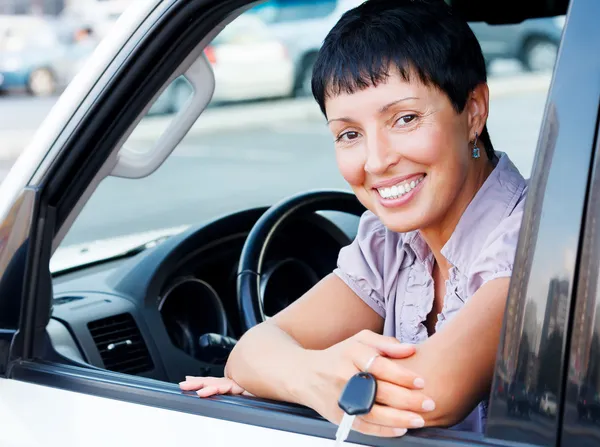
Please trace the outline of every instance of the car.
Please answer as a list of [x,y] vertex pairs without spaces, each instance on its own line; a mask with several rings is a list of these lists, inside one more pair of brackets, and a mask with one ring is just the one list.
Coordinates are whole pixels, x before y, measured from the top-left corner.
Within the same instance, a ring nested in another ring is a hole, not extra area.
[[0,91],[26,90],[32,96],[48,96],[56,93],[63,89],[72,79],[83,63],[86,57],[90,55],[93,48],[82,43],[68,44],[64,41],[64,36],[59,32],[63,25],[48,19],[32,16],[17,16],[1,15],[0,20]]
[[519,23],[499,25],[490,24],[483,22],[476,22],[469,24],[479,41],[487,63],[491,64],[495,59],[515,59],[521,62],[523,68],[529,71],[551,71],[554,67],[562,31],[564,25],[565,15],[556,17],[548,17],[525,20]]
[[[216,85],[212,98],[213,104],[219,103],[278,98],[290,96],[293,92],[293,64],[284,45],[275,38],[265,24],[258,17],[244,15],[223,30],[205,49],[205,54],[215,74]],[[175,113],[184,107],[191,95],[193,87],[186,81],[185,77],[180,77],[172,83],[154,104],[150,113],[155,114]]]
[[513,383],[509,388],[507,399],[507,413],[511,415],[515,414],[521,416],[529,416],[531,409],[530,396],[524,384],[520,383]]
[[278,0],[270,0],[253,8],[252,12],[261,18],[268,25],[274,36],[284,43],[294,64],[294,96],[302,97],[311,96],[311,83],[312,69],[318,52],[327,33],[344,12],[363,2],[359,0],[318,0],[314,1],[300,0],[296,1]]
[[551,392],[546,391],[542,396],[539,403],[540,412],[548,416],[555,416],[557,409],[557,403],[556,396]]
[[[187,375],[220,375],[228,353],[244,331],[286,306],[335,266],[338,250],[354,238],[362,207],[328,166],[332,159],[322,119],[314,127],[301,118],[314,110],[270,103],[219,110],[219,133],[194,124],[212,120],[208,108],[217,80],[204,49],[227,24],[255,4],[240,0],[150,0],[128,9],[60,98],[0,187],[0,445],[106,445],[332,446],[336,427],[306,407],[248,396],[217,396],[205,399],[181,391],[177,383]],[[567,15],[543,113],[491,389],[485,434],[439,428],[416,429],[398,441],[351,433],[350,445],[404,446],[596,446],[600,428],[578,418],[577,405],[581,389],[595,389],[600,379],[599,358],[600,180],[599,110],[600,100],[600,58],[591,50],[600,46],[600,3],[594,0],[538,2],[455,0],[455,9],[470,20],[510,23],[527,18]],[[155,101],[181,75],[195,88],[186,106],[160,130],[153,119],[136,134]],[[553,392],[557,408],[548,417],[508,415],[507,400],[515,386],[527,393]],[[489,90],[511,133],[524,118],[519,109],[538,97],[518,92],[518,101],[509,103],[499,90]],[[525,129],[538,134],[538,126]],[[286,113],[288,121],[275,120]]]
[[579,397],[577,403],[577,409],[579,420],[590,421],[597,423],[600,419],[600,394],[597,393],[594,388],[590,388],[582,387],[579,391]]

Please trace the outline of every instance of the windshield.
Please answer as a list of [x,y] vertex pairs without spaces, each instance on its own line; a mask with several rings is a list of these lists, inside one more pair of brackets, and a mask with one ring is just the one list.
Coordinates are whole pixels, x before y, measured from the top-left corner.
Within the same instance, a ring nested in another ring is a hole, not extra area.
[[[319,2],[318,14],[303,18],[284,8],[306,9],[306,2],[281,3],[272,1],[239,17],[207,47],[205,53],[215,73],[216,88],[210,105],[163,165],[149,176],[139,179],[108,177],[102,181],[62,242],[61,248],[84,247],[76,253],[97,247],[100,241],[109,240],[126,250],[165,233],[170,234],[230,213],[254,207],[268,206],[293,194],[317,188],[348,189],[336,166],[333,138],[310,92],[310,74],[315,55],[327,31],[344,12],[339,2],[326,1]],[[507,153],[526,178],[530,175],[552,70],[563,23],[562,18],[548,18],[512,25],[494,26],[478,23],[471,24],[488,60],[490,95],[489,131],[496,150]],[[58,59],[51,62],[63,76],[43,76],[45,72],[20,60],[3,69],[3,78],[22,83],[0,98],[1,136],[10,146],[0,162],[0,175],[7,170],[75,73],[77,66]],[[163,93],[126,143],[130,149],[148,150],[191,94],[189,83],[175,81]],[[94,27],[105,29],[106,22],[91,24],[82,21],[74,29],[74,43],[94,47],[99,39]],[[13,73],[37,70],[39,85],[28,85],[26,76],[21,79]],[[293,16],[299,20],[260,20],[261,15],[274,15],[279,17]],[[536,39],[522,39],[515,36],[535,35]],[[344,2],[348,9],[359,2]],[[82,61],[84,56],[78,54],[73,61]]]

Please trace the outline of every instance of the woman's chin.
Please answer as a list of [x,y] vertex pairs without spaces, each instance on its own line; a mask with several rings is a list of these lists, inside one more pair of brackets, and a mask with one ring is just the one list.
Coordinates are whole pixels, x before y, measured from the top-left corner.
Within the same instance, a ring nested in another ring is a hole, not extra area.
[[419,219],[406,213],[392,213],[384,211],[382,213],[378,213],[378,217],[385,227],[391,231],[399,233],[406,233],[417,230],[421,227]]

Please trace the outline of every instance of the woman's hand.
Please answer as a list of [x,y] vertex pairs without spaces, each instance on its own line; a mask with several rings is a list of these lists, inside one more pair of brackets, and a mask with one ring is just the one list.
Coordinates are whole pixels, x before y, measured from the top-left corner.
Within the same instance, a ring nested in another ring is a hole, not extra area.
[[389,437],[400,436],[406,433],[407,429],[423,427],[425,422],[420,413],[435,410],[435,403],[420,391],[424,386],[424,381],[414,373],[401,366],[391,360],[409,357],[414,354],[416,349],[414,345],[403,344],[394,338],[384,336],[365,330],[348,339],[322,351],[313,351],[312,362],[301,386],[297,387],[299,393],[305,395],[301,400],[331,422],[339,424],[344,414],[337,402],[347,381],[356,373],[363,371],[373,356],[378,355],[367,371],[377,378],[377,388],[376,401],[370,413],[356,418],[352,428],[362,433]]
[[253,396],[249,393],[233,380],[226,377],[200,377],[186,376],[186,380],[178,384],[183,391],[195,391],[201,397],[208,397],[217,394],[244,395]]

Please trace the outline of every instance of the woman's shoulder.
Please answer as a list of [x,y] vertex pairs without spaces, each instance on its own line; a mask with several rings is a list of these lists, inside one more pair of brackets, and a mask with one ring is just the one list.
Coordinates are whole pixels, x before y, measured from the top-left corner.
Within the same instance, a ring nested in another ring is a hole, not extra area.
[[361,247],[363,251],[371,252],[375,256],[385,257],[393,254],[396,257],[404,251],[406,242],[410,240],[414,232],[408,233],[400,233],[391,230],[384,225],[378,216],[371,211],[367,210],[362,214],[360,218],[356,235],[353,243]]
[[406,235],[389,230],[373,212],[367,210],[360,217],[356,235],[353,241],[347,246],[341,249],[338,259],[338,266],[343,266],[348,269],[353,270],[361,270],[366,267],[371,270],[379,276],[383,276],[385,272],[389,271],[390,267],[395,267],[398,261],[402,259],[404,250],[404,239]]

